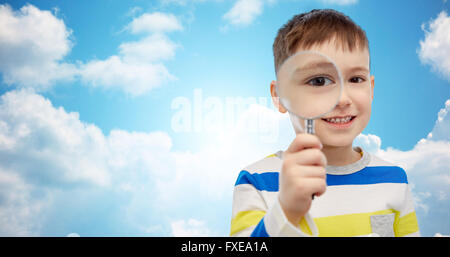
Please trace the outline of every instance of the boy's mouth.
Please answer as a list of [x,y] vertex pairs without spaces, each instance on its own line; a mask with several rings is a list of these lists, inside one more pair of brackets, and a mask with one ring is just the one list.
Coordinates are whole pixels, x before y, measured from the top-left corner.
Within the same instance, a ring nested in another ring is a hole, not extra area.
[[338,128],[346,128],[350,126],[353,122],[353,120],[357,117],[353,115],[348,115],[346,116],[338,116],[327,118],[322,118],[322,120],[331,125]]

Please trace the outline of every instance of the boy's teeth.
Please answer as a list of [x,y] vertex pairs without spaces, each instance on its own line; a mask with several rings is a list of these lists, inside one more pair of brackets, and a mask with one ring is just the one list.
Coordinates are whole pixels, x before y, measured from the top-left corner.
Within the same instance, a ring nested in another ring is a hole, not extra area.
[[347,116],[349,117],[339,118],[330,118],[325,120],[332,123],[347,123],[349,120],[350,122],[351,116]]

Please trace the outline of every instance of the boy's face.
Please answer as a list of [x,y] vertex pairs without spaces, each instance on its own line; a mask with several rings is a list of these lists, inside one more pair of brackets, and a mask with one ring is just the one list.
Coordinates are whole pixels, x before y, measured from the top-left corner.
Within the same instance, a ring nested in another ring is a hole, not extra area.
[[[358,49],[351,51],[343,51],[341,47],[336,47],[335,43],[332,39],[330,42],[315,46],[308,49],[299,49],[296,51],[308,50],[317,51],[327,56],[333,60],[341,71],[343,82],[342,94],[337,106],[330,112],[320,119],[315,119],[315,132],[324,146],[339,147],[352,145],[354,138],[359,135],[369,122],[371,113],[371,104],[373,99],[374,77],[369,74],[369,53],[367,49],[362,50]],[[275,82],[272,82],[271,91],[273,96],[277,96],[274,87]],[[351,121],[338,123],[340,118],[345,119],[351,116]],[[283,106],[279,105],[279,109],[282,113],[287,111]],[[291,115],[291,120],[298,118]],[[300,119],[300,124],[304,124],[304,121]]]

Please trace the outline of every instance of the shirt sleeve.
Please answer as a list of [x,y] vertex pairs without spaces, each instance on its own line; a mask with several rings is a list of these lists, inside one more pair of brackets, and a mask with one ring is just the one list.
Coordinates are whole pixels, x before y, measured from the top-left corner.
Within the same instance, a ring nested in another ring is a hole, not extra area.
[[308,213],[296,227],[287,220],[278,200],[278,195],[275,201],[269,205],[265,200],[263,196],[264,192],[257,189],[250,183],[235,185],[233,194],[232,216],[230,236],[255,237],[284,236],[317,236],[317,229],[312,219]]
[[395,219],[394,224],[394,228],[395,236],[401,237],[406,236],[420,236],[420,233],[417,219],[416,214],[414,207],[414,203],[412,194],[408,183],[405,190],[405,194],[404,200],[398,214]]

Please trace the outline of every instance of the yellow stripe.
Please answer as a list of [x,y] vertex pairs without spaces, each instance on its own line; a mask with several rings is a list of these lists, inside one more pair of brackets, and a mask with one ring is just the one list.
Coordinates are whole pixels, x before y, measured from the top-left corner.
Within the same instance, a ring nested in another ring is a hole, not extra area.
[[314,221],[317,227],[319,232],[319,236],[326,237],[331,237],[342,236],[346,237],[355,236],[367,235],[372,233],[370,222],[370,216],[375,215],[381,215],[395,213],[397,217],[398,212],[392,209],[384,210],[375,212],[341,215],[318,218],[315,218]]
[[276,157],[276,154],[272,154],[267,156],[264,158]]
[[[241,212],[240,212],[232,219],[231,224],[231,229],[230,236],[234,234],[251,226],[254,226],[258,224],[265,215],[267,213],[263,211],[243,211]],[[300,228],[303,232],[307,234],[312,235],[312,233],[305,219],[303,218],[300,222],[299,224]]]
[[232,219],[231,224],[231,229],[230,236],[242,230],[251,226],[257,225],[264,216],[267,213],[263,211],[244,211],[240,212]]
[[[375,215],[383,215],[393,213],[395,213],[395,220],[393,226],[395,236],[403,236],[419,231],[415,212],[410,213],[400,218],[399,217],[399,212],[392,209],[387,209],[379,211],[366,213],[351,214],[332,216],[319,218],[315,218],[314,221],[318,229],[319,236],[324,237],[331,237],[342,236],[346,237],[355,236],[367,235],[372,233],[370,221],[370,216]],[[265,211],[241,211],[231,220],[231,229],[230,236],[240,231],[252,226],[255,226],[259,223],[266,213]],[[305,219],[302,219],[299,225],[301,230],[305,233],[312,235],[312,233]]]
[[405,215],[396,220],[395,225],[394,223],[395,228],[394,233],[395,231],[395,236],[401,237],[418,231],[419,229],[416,215],[415,211]]
[[312,235],[312,233],[305,219],[303,218],[302,218],[299,225],[300,225],[300,229],[303,230],[301,231],[309,235]]

